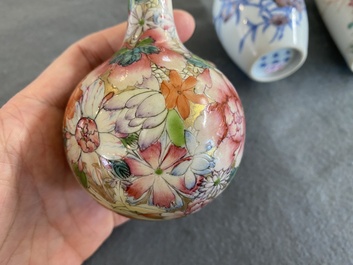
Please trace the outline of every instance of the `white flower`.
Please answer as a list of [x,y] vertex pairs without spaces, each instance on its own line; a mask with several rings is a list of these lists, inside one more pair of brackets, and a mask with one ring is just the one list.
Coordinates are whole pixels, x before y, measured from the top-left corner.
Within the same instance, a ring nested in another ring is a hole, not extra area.
[[148,89],[139,88],[127,91],[115,96],[105,105],[105,109],[109,110],[113,110],[119,113],[116,120],[116,124],[115,129],[117,133],[128,134],[139,132],[139,147],[143,150],[145,149],[158,140],[161,136],[165,129],[166,120],[168,112],[164,97],[160,92]]
[[104,110],[103,105],[114,95],[110,94],[104,97],[104,84],[101,80],[97,80],[87,88],[83,88],[83,94],[80,100],[75,103],[75,111],[72,119],[66,119],[66,146],[68,161],[74,165],[78,165],[79,170],[83,171],[94,180],[97,184],[102,185],[101,172],[99,168],[100,162],[100,156],[112,160],[117,160],[126,155],[125,148],[121,142],[114,134],[115,122],[117,113]]
[[136,7],[131,13],[129,20],[129,25],[127,35],[131,37],[135,40],[137,40],[140,35],[145,31],[149,29],[157,27],[156,26],[154,20],[155,13],[157,12],[156,9],[150,8],[149,7],[146,11],[142,6],[143,5],[137,5]]
[[228,170],[224,171],[214,171],[212,175],[204,178],[199,189],[200,195],[198,196],[202,199],[209,199],[217,197],[219,194],[223,192],[228,185],[228,184],[231,179],[231,170]]

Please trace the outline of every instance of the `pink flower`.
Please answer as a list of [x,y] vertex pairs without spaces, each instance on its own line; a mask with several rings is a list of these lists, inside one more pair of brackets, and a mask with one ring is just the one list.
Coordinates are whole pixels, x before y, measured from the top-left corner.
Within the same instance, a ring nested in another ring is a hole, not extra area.
[[195,127],[199,132],[197,138],[202,145],[206,145],[210,148],[216,148],[214,155],[216,162],[215,170],[225,170],[232,166],[235,167],[239,165],[242,156],[245,137],[245,121],[243,109],[239,98],[235,90],[229,81],[220,73],[213,70],[210,72],[213,82],[213,86],[205,91],[208,96],[215,101],[206,107],[202,114],[197,119],[195,122]]
[[157,142],[149,147],[145,150],[139,152],[140,159],[133,157],[126,158],[125,161],[128,165],[134,178],[131,183],[126,189],[130,202],[138,204],[139,202],[143,201],[155,206],[167,208],[179,208],[184,204],[181,195],[186,196],[192,194],[196,188],[196,185],[191,189],[186,188],[184,176],[178,176],[172,175],[172,170],[182,162],[188,159],[186,156],[187,152],[186,148],[181,148],[171,144],[164,150],[162,150],[161,143]]
[[116,64],[110,66],[111,68],[111,72],[108,78],[109,82],[115,86],[120,90],[124,90],[129,86],[135,86],[143,83],[144,79],[150,78],[152,74],[151,70],[151,66],[149,58],[144,54],[142,54],[141,59],[128,66],[124,66]]
[[[181,71],[186,66],[186,59],[178,52],[174,51],[170,39],[168,39],[166,32],[160,29],[151,29],[143,33],[136,44],[132,47],[127,43],[121,48],[126,51],[125,55],[117,55],[120,56],[125,56],[123,64],[118,62],[111,65],[111,71],[109,77],[109,81],[119,89],[124,89],[129,86],[141,85],[146,80],[151,78],[152,74],[151,63],[155,64],[159,67]],[[155,90],[160,89],[157,86]]]
[[151,37],[156,42],[153,44],[161,50],[158,54],[152,54],[148,56],[151,61],[157,65],[165,68],[170,69],[176,70],[180,72],[185,68],[186,64],[186,60],[183,55],[173,50],[175,46],[174,41],[169,38],[167,33],[161,29],[154,29],[145,32],[140,39]]

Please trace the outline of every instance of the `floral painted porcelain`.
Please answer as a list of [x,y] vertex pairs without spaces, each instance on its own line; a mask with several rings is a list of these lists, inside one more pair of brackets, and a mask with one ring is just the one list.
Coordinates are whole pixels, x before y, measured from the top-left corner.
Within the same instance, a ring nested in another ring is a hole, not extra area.
[[308,20],[304,0],[214,0],[213,14],[216,30],[219,38],[226,51],[236,64],[251,78],[257,81],[266,82],[278,80],[288,76],[296,71],[304,62],[307,56],[308,44]]
[[69,163],[75,175],[85,189],[99,202],[106,207],[120,214],[134,218],[150,220],[159,220],[183,217],[200,209],[224,191],[235,175],[243,154],[245,134],[245,122],[243,109],[238,94],[225,76],[212,65],[188,51],[181,43],[176,32],[170,0],[136,0],[130,2],[129,24],[123,47],[110,59],[87,76],[77,87],[68,103],[63,127],[66,152]]
[[327,27],[337,46],[344,57],[351,71],[353,71],[353,0],[315,0],[318,7],[322,17]]

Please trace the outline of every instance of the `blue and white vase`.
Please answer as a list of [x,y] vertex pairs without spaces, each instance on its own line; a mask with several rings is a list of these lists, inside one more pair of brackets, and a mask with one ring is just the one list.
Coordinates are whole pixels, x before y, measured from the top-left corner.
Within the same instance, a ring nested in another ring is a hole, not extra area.
[[264,82],[269,82],[278,80],[286,77],[298,70],[306,60],[308,47],[308,19],[304,0],[214,0],[213,15],[216,30],[219,38],[224,48],[235,63],[251,78],[257,81]]
[[353,70],[353,1],[349,0],[316,0],[316,3],[323,19],[330,33],[336,44],[346,61],[352,72]]

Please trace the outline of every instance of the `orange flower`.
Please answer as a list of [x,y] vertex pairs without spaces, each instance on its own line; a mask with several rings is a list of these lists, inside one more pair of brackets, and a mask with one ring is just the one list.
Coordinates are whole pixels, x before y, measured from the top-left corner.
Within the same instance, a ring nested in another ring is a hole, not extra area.
[[177,71],[171,69],[169,77],[170,78],[169,82],[163,81],[161,85],[161,91],[165,98],[167,107],[168,109],[172,109],[177,108],[181,116],[184,120],[189,117],[190,113],[190,101],[197,104],[201,104],[206,105],[208,101],[205,95],[197,94],[193,91],[197,82],[196,78],[192,76],[189,77],[185,80],[182,79]]

